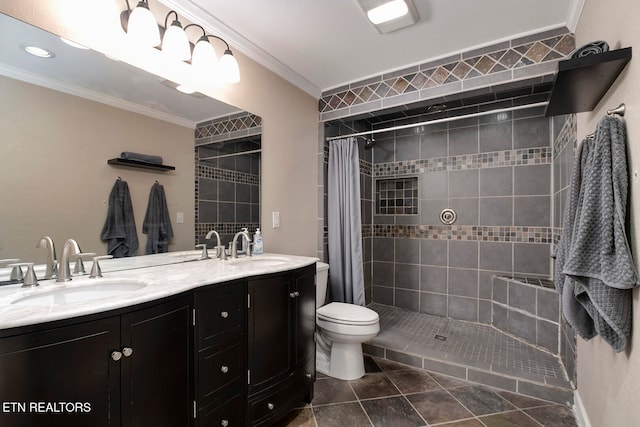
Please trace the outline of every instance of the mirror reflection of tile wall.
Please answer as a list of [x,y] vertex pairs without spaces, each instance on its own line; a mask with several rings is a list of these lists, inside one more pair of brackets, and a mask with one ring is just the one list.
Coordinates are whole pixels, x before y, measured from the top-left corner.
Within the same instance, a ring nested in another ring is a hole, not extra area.
[[203,238],[211,230],[216,230],[220,235],[222,244],[228,246],[235,233],[246,227],[253,235],[260,222],[260,191],[261,119],[257,116],[245,113],[213,120],[198,124],[195,134],[195,158],[196,166],[195,189],[195,243],[208,243],[210,248],[215,246],[215,241],[207,241]]

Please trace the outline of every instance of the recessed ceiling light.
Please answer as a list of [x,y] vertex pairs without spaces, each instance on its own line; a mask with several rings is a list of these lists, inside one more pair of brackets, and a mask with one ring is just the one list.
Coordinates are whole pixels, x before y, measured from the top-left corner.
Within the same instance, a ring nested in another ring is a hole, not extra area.
[[407,5],[404,0],[394,0],[383,4],[367,11],[367,16],[374,25],[382,24],[381,23],[393,20],[405,15],[409,12]]
[[185,85],[177,85],[176,88],[176,90],[186,94],[192,94],[196,91]]
[[42,58],[51,58],[56,57],[54,53],[43,48],[37,46],[23,45],[25,46],[21,46],[26,52],[32,55]]
[[358,0],[368,19],[380,33],[387,33],[415,24],[420,19],[416,8],[412,0]]
[[73,41],[67,39],[63,37],[60,37],[61,40],[68,45],[73,47],[76,48],[81,49],[88,50],[89,48]]

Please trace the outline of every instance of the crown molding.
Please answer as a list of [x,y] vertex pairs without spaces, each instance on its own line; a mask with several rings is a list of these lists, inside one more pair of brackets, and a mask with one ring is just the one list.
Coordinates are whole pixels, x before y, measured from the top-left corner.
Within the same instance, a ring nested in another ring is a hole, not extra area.
[[573,33],[575,33],[581,14],[585,4],[585,0],[572,0],[567,14],[566,27]]
[[38,75],[24,70],[0,64],[0,75],[68,94],[111,106],[117,108],[136,113],[192,129],[196,129],[196,122],[192,121],[170,114],[104,94]]
[[191,0],[157,0],[162,4],[176,11],[179,15],[184,17],[191,22],[200,25],[212,34],[220,36],[227,41],[233,50],[237,50],[253,60],[276,74],[313,97],[319,99],[322,92],[320,88],[256,45],[196,4]]

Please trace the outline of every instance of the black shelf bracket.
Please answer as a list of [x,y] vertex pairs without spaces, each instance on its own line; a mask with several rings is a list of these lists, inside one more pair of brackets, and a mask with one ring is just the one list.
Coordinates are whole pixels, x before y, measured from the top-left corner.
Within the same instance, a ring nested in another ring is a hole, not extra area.
[[118,158],[108,159],[107,164],[115,166],[121,166],[137,168],[148,169],[165,172],[166,171],[175,170],[175,166],[164,165],[160,164],[156,164],[145,162],[129,159]]
[[592,111],[618,77],[632,57],[632,47],[621,49],[559,61],[550,99],[545,115],[550,116]]

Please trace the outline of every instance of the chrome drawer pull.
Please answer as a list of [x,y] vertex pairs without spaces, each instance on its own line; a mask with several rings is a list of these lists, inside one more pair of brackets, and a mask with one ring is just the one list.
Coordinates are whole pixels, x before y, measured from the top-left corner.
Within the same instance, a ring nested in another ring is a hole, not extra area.
[[228,373],[229,369],[227,366],[222,366],[221,369],[220,369],[223,374],[224,374]]
[[122,353],[118,351],[113,351],[111,354],[111,358],[115,361],[119,361],[122,357]]
[[132,355],[133,351],[133,349],[129,347],[124,347],[122,351],[122,354],[126,357],[130,357]]
[[229,313],[226,311],[222,311],[220,314],[221,317],[223,318],[227,318],[229,317]]
[[224,419],[226,420],[222,420],[221,425],[223,427],[228,427],[229,423],[228,420]]
[[267,406],[269,410],[273,410],[275,407],[276,406],[272,403],[268,403]]

